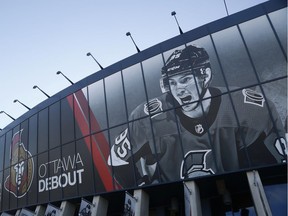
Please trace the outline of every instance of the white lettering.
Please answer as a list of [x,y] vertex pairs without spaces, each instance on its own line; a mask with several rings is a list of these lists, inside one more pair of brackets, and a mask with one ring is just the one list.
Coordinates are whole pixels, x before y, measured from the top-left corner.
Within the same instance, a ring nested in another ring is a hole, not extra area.
[[46,164],[41,164],[39,167],[38,173],[39,171],[39,177],[43,178],[46,174],[47,173],[47,169],[45,165]]
[[39,192],[47,191],[56,189],[60,187],[64,188],[68,186],[73,186],[77,184],[82,184],[82,175],[84,171],[84,169],[79,169],[81,170],[71,171],[73,172],[64,173],[58,176],[54,176],[46,178],[47,179],[42,179],[38,181],[38,188]]

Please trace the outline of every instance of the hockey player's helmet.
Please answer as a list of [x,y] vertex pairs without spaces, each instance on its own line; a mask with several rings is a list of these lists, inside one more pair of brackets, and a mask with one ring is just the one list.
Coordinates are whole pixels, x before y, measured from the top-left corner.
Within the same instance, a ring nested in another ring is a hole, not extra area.
[[205,69],[210,66],[210,62],[208,53],[206,52],[204,48],[197,47],[192,45],[190,45],[181,50],[175,50],[169,57],[161,71],[162,77],[160,80],[160,86],[163,93],[164,93],[169,91],[169,77],[180,74],[185,73],[191,73],[195,76],[201,76],[205,75]]

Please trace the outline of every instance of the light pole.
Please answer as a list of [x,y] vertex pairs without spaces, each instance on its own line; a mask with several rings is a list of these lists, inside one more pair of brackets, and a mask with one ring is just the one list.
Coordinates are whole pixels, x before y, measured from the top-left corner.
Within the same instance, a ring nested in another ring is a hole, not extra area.
[[171,16],[174,16],[176,22],[179,30],[180,34],[183,34],[183,32],[180,26],[176,17],[176,13],[177,12],[173,11],[171,12]]
[[36,85],[35,86],[34,84],[33,89],[37,89],[36,88],[42,92],[43,94],[49,98],[51,97]]
[[60,71],[57,71],[56,73],[57,75],[61,74],[65,79],[73,85],[74,83],[66,76]]
[[26,105],[22,103],[22,102],[17,99],[16,99],[12,102],[16,103],[17,101],[19,103],[23,106],[29,110],[31,109]]
[[86,55],[89,56],[91,56],[101,69],[102,71],[103,68],[100,64],[89,51]]
[[5,112],[5,111],[0,111],[0,114],[4,113],[5,114],[13,120],[15,120],[15,118],[14,118],[10,115]]
[[130,37],[132,41],[135,46],[138,53],[140,52],[140,50],[136,44],[130,32],[128,32],[127,31],[126,36],[130,36]]

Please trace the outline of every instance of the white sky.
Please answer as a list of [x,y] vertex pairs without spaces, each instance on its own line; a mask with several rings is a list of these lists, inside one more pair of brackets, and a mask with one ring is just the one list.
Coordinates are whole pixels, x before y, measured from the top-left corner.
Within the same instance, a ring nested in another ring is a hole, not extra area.
[[[185,32],[226,16],[226,12],[223,0],[184,0],[180,1],[172,0],[147,0],[143,1],[129,0],[114,1],[108,0],[0,0],[0,109],[17,119],[28,110],[18,103],[13,103],[15,98],[32,108],[46,99],[45,95],[32,86],[37,85],[51,96],[71,85],[60,75],[56,75],[57,70],[61,71],[74,82],[78,81],[95,72],[99,71],[99,68],[92,58],[85,55],[90,51],[102,66],[107,67],[137,52],[130,38],[126,36],[126,32],[130,31],[139,49],[143,50],[179,34],[175,19],[171,15],[172,10],[177,12],[176,16],[181,28]],[[230,14],[234,13],[266,1],[267,0],[225,0]],[[3,113],[0,116],[0,128],[4,128],[13,121]]]

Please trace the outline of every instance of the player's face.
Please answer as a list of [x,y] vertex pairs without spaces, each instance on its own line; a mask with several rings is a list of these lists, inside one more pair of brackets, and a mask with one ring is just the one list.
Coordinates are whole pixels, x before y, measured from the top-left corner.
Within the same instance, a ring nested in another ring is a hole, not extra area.
[[181,74],[169,77],[169,82],[172,95],[177,100],[180,105],[182,105],[182,109],[186,112],[192,111],[196,109],[198,107],[199,103],[196,102],[199,100],[199,93],[200,95],[203,89],[203,84],[199,78],[190,73],[185,73],[187,74]]

